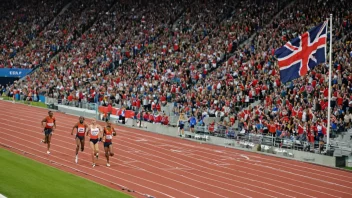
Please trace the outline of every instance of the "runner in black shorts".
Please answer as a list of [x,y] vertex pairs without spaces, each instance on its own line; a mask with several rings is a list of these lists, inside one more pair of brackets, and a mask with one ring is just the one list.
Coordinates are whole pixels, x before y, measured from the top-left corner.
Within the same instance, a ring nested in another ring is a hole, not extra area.
[[97,124],[95,119],[93,119],[93,120],[89,127],[88,126],[87,135],[86,133],[87,137],[89,134],[90,138],[90,142],[89,143],[92,150],[92,160],[93,166],[94,168],[96,164],[95,162],[95,158],[98,159],[99,153],[99,148],[98,144],[97,144],[99,140],[100,140],[102,135],[102,131],[103,131],[101,126]]
[[71,135],[73,135],[74,130],[77,129],[76,138],[75,136],[76,144],[76,153],[75,162],[78,163],[78,154],[79,148],[81,148],[81,152],[85,151],[84,150],[85,136],[85,134],[87,130],[88,126],[85,122],[84,124],[84,117],[80,116],[82,117],[79,117],[79,122],[73,126],[73,128],[71,132]]
[[103,134],[103,138],[105,154],[107,160],[107,164],[108,168],[110,165],[109,161],[109,157],[114,155],[112,147],[112,136],[116,136],[116,132],[114,128],[111,126],[111,122],[109,121],[107,121],[107,125],[104,129]]

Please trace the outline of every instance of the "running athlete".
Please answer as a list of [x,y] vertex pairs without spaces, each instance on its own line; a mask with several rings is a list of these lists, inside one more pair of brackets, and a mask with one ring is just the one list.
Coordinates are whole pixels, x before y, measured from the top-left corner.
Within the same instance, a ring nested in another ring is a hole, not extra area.
[[98,159],[99,153],[98,141],[100,141],[101,140],[102,132],[103,131],[101,126],[97,124],[95,119],[94,118],[92,122],[89,126],[87,132],[87,137],[89,134],[90,138],[90,142],[89,143],[92,150],[92,166],[95,167],[95,158]]
[[[48,116],[41,121],[41,123],[44,128],[44,134],[45,136],[43,141],[42,139],[42,142],[47,144],[47,154],[50,154],[50,146],[52,134],[54,130],[54,127],[56,130],[56,121],[54,117],[53,118],[53,113],[54,112],[50,111],[48,112],[49,116]],[[45,126],[44,124],[45,122]]]
[[79,117],[79,121],[78,123],[74,125],[72,130],[71,135],[73,135],[74,130],[77,129],[76,138],[75,136],[76,144],[76,153],[75,162],[78,163],[78,156],[79,148],[81,148],[81,152],[85,151],[84,150],[85,138],[85,134],[87,130],[88,126],[85,122],[84,124],[84,117],[82,116]]
[[107,121],[107,126],[104,128],[103,137],[104,146],[105,154],[107,161],[107,166],[110,167],[109,159],[110,155],[112,157],[114,155],[112,147],[112,136],[116,136],[116,132],[114,128],[111,126],[111,122],[109,121]]

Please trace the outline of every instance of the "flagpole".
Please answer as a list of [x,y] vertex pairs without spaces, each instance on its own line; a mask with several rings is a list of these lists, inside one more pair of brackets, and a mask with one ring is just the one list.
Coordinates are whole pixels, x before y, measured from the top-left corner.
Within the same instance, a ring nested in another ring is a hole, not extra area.
[[331,122],[330,124],[331,116],[331,90],[332,66],[332,14],[330,14],[330,38],[329,55],[329,74],[328,97],[328,114],[327,131],[327,151],[330,150],[330,128]]

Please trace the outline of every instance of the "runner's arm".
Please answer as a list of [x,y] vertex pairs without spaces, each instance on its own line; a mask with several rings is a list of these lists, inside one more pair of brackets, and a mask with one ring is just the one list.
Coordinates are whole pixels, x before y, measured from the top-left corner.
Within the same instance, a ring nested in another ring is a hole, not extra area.
[[56,128],[56,119],[53,120],[54,126],[55,130]]
[[86,129],[86,136],[88,136],[91,129],[90,126],[87,131]]
[[100,137],[103,137],[105,131],[104,128],[99,125],[100,129]]
[[115,128],[112,127],[113,135],[116,136],[116,133]]
[[105,129],[104,127],[102,135],[102,142],[105,142],[106,138],[105,135],[106,137]]
[[72,135],[73,135],[74,129],[77,128],[78,128],[78,124],[75,124],[72,129],[71,134]]
[[48,122],[47,121],[45,117],[41,122],[42,127],[46,127],[44,125],[44,123]]
[[104,131],[104,130],[100,125],[98,126],[100,130],[99,131],[98,137],[100,141],[101,141],[104,134],[103,135]]

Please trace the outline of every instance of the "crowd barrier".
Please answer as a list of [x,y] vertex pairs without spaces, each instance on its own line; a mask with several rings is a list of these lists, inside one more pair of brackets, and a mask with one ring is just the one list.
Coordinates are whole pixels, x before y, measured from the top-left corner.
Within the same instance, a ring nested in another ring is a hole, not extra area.
[[[294,140],[286,138],[278,138],[268,135],[245,133],[233,127],[225,127],[218,123],[220,118],[214,118],[208,117],[204,119],[204,125],[198,125],[194,127],[194,131],[190,133],[190,125],[186,121],[185,128],[185,132],[186,138],[192,141],[196,141],[223,146],[254,152],[291,159],[328,166],[333,167],[344,167],[347,162],[347,158],[344,156],[335,156],[323,155],[325,154],[320,152],[325,149],[321,149],[319,143],[310,144],[306,141],[298,140]],[[140,122],[132,118],[135,114],[131,112],[126,121],[125,126],[130,127],[141,127],[143,130],[151,132],[175,137],[179,136],[179,131],[177,127],[169,126],[177,123],[178,117],[176,116],[170,116],[170,125],[163,125],[159,123],[152,123],[144,121]],[[62,112],[79,116],[92,117],[97,117],[101,116],[101,113],[107,113],[107,107],[101,107],[96,104],[91,104],[81,105],[88,107],[92,105],[95,107],[93,108],[86,108],[76,107],[68,105],[58,104],[58,110]],[[118,115],[120,110],[114,107],[110,119],[118,124],[119,117]],[[55,100],[47,98],[46,101],[50,101],[54,102]],[[210,123],[215,123],[214,125],[210,125]]]
[[51,104],[58,105],[58,99],[48,97],[44,97],[44,100],[41,102],[43,102],[50,105]]
[[[122,111],[124,111],[120,108],[116,108],[112,107],[110,112],[109,113],[109,108],[105,106],[100,106],[98,107],[98,111],[102,116],[106,116],[110,113],[112,115],[120,116],[122,115]],[[135,112],[131,110],[125,110],[125,118],[132,118],[132,120],[135,116]]]
[[47,98],[43,95],[33,96],[30,97],[19,94],[15,94],[14,98],[16,99],[14,100],[21,100],[23,101],[28,99],[26,98],[32,98],[29,100],[36,102],[41,102],[45,103],[46,99]]
[[[95,110],[96,105],[97,107],[97,112],[102,115],[107,114],[115,115],[120,116],[122,112],[123,111],[119,108],[112,107],[111,112],[109,112],[108,107],[99,105],[98,103],[92,103],[88,102],[85,100],[79,101],[81,102],[75,101],[69,101],[64,99],[60,100],[56,99],[57,98],[44,97],[43,101],[44,100],[46,104],[52,104],[57,105],[59,104],[68,106],[73,107],[77,107],[85,109]],[[125,117],[128,118],[132,118],[135,116],[135,112],[130,110],[126,110],[125,113]]]
[[74,107],[66,105],[60,104],[57,105],[57,110],[64,113],[72,115],[82,116],[87,119],[99,119],[99,115],[97,111],[98,107],[96,104],[93,103],[86,106],[87,108]]
[[[292,147],[283,147],[261,144],[266,137],[259,135],[253,134],[246,136],[242,136],[235,132],[233,135],[229,135],[224,137],[212,136],[212,134],[206,131],[202,131],[197,129],[194,133],[188,131],[184,131],[186,136],[189,140],[222,146],[253,152],[290,159],[311,163],[332,167],[344,167],[348,160],[344,157],[336,157],[324,155],[318,153],[312,152],[308,152],[301,150],[295,150],[298,148]],[[177,128],[153,123],[145,122],[142,126],[143,130],[164,135],[175,137],[179,137],[179,132]],[[139,126],[135,121],[128,124],[126,123],[127,126],[132,127],[137,127]],[[184,128],[187,129],[187,124]]]

